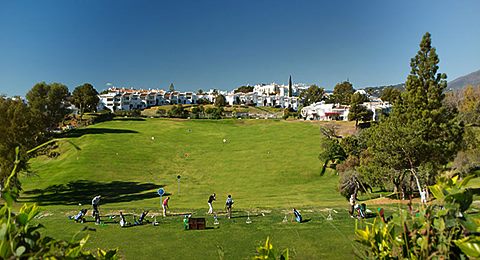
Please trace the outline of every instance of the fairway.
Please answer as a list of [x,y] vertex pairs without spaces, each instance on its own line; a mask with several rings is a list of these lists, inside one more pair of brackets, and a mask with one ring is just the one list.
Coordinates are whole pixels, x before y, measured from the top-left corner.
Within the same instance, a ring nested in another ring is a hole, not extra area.
[[[318,159],[320,139],[319,123],[269,120],[193,120],[129,119],[125,118],[102,123],[83,129],[76,130],[58,141],[60,155],[53,159],[42,156],[30,161],[32,170],[36,175],[22,178],[23,190],[21,202],[36,202],[42,206],[43,216],[38,220],[47,227],[47,233],[61,239],[69,239],[82,228],[82,224],[76,224],[66,219],[83,207],[88,208],[91,221],[91,199],[98,194],[102,195],[100,210],[102,216],[117,214],[120,210],[128,214],[139,214],[145,209],[157,214],[161,213],[160,200],[156,192],[162,186],[170,198],[170,214],[167,218],[158,217],[159,226],[146,225],[122,229],[104,216],[105,225],[96,226],[91,222],[84,224],[97,230],[87,232],[90,236],[89,248],[102,247],[119,248],[121,255],[127,258],[198,259],[215,259],[223,256],[227,259],[242,259],[254,256],[256,247],[270,236],[276,249],[289,248],[291,257],[299,259],[320,258],[339,259],[352,258],[354,250],[352,244],[354,221],[347,214],[348,203],[336,190],[338,177],[330,171],[320,177],[321,163]],[[185,212],[197,217],[207,216],[207,226],[213,228],[200,231],[183,231],[182,220]],[[217,195],[217,200],[213,205],[220,218],[220,225],[213,225],[213,217],[207,215],[207,198],[214,191]],[[224,202],[229,193],[235,201],[232,220],[224,218]],[[310,222],[299,224],[292,221],[292,210],[295,206]],[[329,208],[335,209],[334,220],[326,220]],[[244,223],[250,215],[252,224]],[[286,215],[288,222],[282,222]]]

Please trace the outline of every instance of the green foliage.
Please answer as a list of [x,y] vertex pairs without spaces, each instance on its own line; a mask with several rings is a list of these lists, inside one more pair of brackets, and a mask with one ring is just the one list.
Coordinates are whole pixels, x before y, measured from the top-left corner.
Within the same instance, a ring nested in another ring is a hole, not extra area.
[[470,85],[463,89],[462,98],[458,105],[458,109],[460,114],[461,119],[467,124],[480,125],[480,86],[474,87]]
[[192,106],[191,113],[191,117],[195,119],[198,118],[200,118],[200,115],[204,113],[204,107],[202,106],[194,106],[193,108]]
[[454,157],[462,143],[463,126],[456,121],[456,111],[448,108],[442,101],[444,97],[443,92],[446,86],[445,74],[437,73],[439,60],[435,50],[431,45],[430,34],[426,33],[422,40],[418,54],[411,61],[411,71],[406,83],[406,91],[402,93],[402,98],[395,103],[391,115],[373,127],[368,130],[368,153],[364,154],[369,157],[362,160],[362,166],[380,168],[385,168],[379,174],[391,173],[390,184],[393,179],[397,190],[406,175],[410,173],[410,182],[416,178],[425,183],[430,184],[441,168]]
[[227,105],[225,96],[221,95],[217,95],[215,99],[214,105],[217,107],[223,107]]
[[285,108],[283,111],[283,116],[281,117],[285,120],[289,118],[288,117],[290,116],[290,110],[289,108]]
[[350,104],[361,104],[365,102],[368,102],[369,100],[368,96],[359,92],[352,94],[350,98]]
[[203,109],[204,113],[207,117],[209,119],[221,119],[224,111],[224,108],[222,107],[208,107],[205,109]]
[[35,205],[28,205],[24,204],[18,213],[14,214],[9,206],[3,205],[0,209],[0,258],[4,259],[19,258],[25,259],[30,258],[34,259],[47,258],[89,259],[116,259],[117,250],[111,250],[105,251],[100,249],[95,253],[85,250],[84,246],[88,240],[88,236],[77,242],[72,242],[57,240],[47,236],[42,236],[38,230],[44,227],[40,224],[33,224],[34,218],[40,213],[39,208]]
[[480,220],[470,215],[465,212],[472,203],[472,193],[465,187],[470,178],[459,180],[458,176],[451,179],[442,179],[436,184],[429,187],[432,195],[436,198],[436,202],[425,206],[421,206],[418,212],[403,210],[393,216],[393,220],[386,223],[378,217],[364,228],[355,227],[356,241],[368,247],[365,255],[369,258],[396,259],[401,258],[424,259],[434,258],[443,259],[463,259],[467,257],[478,257],[480,253],[480,248],[478,232],[480,228]]
[[318,102],[322,101],[325,92],[324,88],[320,88],[316,85],[312,85],[305,91],[300,94],[300,99],[304,100],[303,101],[303,106],[307,106],[315,103]]
[[253,92],[254,87],[252,86],[242,86],[238,87],[238,88],[234,90],[234,93],[246,93]]
[[65,105],[69,94],[68,88],[64,84],[56,83],[46,84],[45,82],[41,82],[34,85],[34,86],[26,95],[28,102],[28,104],[35,115],[39,124],[44,128],[53,127],[57,126],[63,119],[68,112]]
[[86,112],[91,112],[95,111],[99,101],[98,93],[92,85],[88,83],[84,84],[76,87],[73,92],[72,95],[72,102],[75,106],[79,108],[81,117]]
[[188,111],[186,111],[182,104],[178,104],[180,105],[174,105],[168,112],[168,116],[171,117],[182,118],[186,118],[188,115]]
[[107,117],[107,121],[109,118],[111,121],[113,115],[117,117],[140,117],[141,115],[141,110],[139,109],[133,109],[131,110],[119,110],[115,111],[115,113],[108,113],[97,114],[96,120],[93,123],[104,121],[97,117],[103,116]]
[[332,98],[333,103],[337,103],[342,105],[346,105],[350,103],[351,99],[351,96],[354,94],[355,90],[350,82],[346,81],[339,83],[334,87]]
[[[15,148],[20,146],[19,153],[18,171],[28,170],[28,166],[27,162],[28,158],[26,151],[34,146],[38,140],[42,140],[42,136],[41,133],[44,129],[42,124],[38,124],[36,115],[31,110],[31,109],[20,100],[16,100],[7,98],[0,97],[0,186],[3,186],[13,167],[11,162],[15,160]],[[15,175],[11,183],[17,188],[20,189],[20,183]]]
[[174,84],[172,82],[169,86],[169,90],[170,92],[174,92],[175,90]]
[[208,99],[204,98],[200,98],[197,100],[197,104],[200,105],[202,105],[211,104],[211,103]]
[[369,99],[366,96],[359,93],[356,93],[351,96],[350,110],[349,108],[348,120],[351,121],[355,121],[355,126],[357,129],[358,125],[358,121],[360,120],[364,122],[371,121],[373,117],[373,111],[370,110],[365,106],[361,104],[365,102]]
[[284,250],[279,254],[274,249],[269,237],[267,237],[267,238],[264,245],[257,248],[257,255],[252,258],[258,260],[265,259],[271,259],[288,260],[289,258],[288,248]]
[[401,90],[397,88],[391,87],[386,87],[388,88],[384,88],[381,93],[380,98],[383,101],[390,102],[388,103],[393,104],[400,98],[401,94]]
[[218,108],[213,108],[210,114],[211,118],[214,119],[220,119],[222,118],[222,114],[224,110],[223,107],[216,107]]
[[324,174],[328,163],[331,161],[343,160],[346,158],[346,154],[341,145],[339,141],[332,130],[323,128],[323,136],[322,141],[320,145],[320,152],[318,156],[319,160],[324,162],[322,167],[321,174],[322,175]]
[[352,156],[359,157],[362,151],[366,149],[367,148],[364,142],[363,135],[352,135],[344,137],[340,141],[340,143],[343,149],[348,156]]

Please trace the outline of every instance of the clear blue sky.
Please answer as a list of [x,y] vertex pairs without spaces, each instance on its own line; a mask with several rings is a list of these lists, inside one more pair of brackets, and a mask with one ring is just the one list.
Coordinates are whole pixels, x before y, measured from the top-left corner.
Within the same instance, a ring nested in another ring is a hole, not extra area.
[[449,80],[480,69],[480,0],[454,1],[450,0],[372,1],[347,0],[343,1],[234,1],[226,0],[214,1],[184,0],[166,1],[72,0],[0,1],[0,93],[11,95],[23,95],[38,81],[65,83],[71,90],[85,82],[91,83],[99,90],[104,89],[107,81],[119,86],[143,88],[167,88],[172,81],[178,90],[193,90],[215,88],[228,90],[244,84],[277,82],[286,84],[291,74],[294,82],[314,83],[327,89],[348,78],[356,88],[404,82],[409,70],[409,61],[415,54],[423,34],[428,30],[440,57],[440,71],[447,73]]

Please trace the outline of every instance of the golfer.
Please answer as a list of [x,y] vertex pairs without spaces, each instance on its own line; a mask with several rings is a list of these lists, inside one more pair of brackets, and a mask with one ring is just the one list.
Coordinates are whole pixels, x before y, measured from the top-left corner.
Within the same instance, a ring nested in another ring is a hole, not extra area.
[[209,214],[213,214],[213,208],[212,204],[214,200],[215,202],[216,198],[216,194],[214,192],[213,194],[209,196],[208,203],[209,208],[208,213]]
[[170,197],[168,197],[163,201],[162,206],[163,212],[163,216],[166,217],[166,213],[168,208],[169,208],[168,204]]
[[227,211],[227,215],[230,220],[232,213],[232,206],[234,202],[231,196],[232,195],[228,195],[225,206]]
[[355,194],[351,194],[349,201],[350,208],[349,212],[351,217],[355,216],[354,215],[354,209],[356,202]]
[[98,208],[101,197],[101,195],[97,195],[99,196],[95,196],[92,200],[92,204],[93,210],[92,216],[94,217],[98,214],[99,214]]

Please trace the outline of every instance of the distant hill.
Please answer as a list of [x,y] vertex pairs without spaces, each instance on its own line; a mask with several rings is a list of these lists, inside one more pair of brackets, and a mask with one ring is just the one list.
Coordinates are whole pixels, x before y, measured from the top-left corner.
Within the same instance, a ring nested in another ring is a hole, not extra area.
[[461,89],[468,85],[472,85],[475,86],[480,85],[480,70],[473,72],[464,76],[459,77],[449,82],[448,83],[448,89],[456,90],[457,89]]
[[400,84],[392,85],[387,85],[372,87],[364,87],[363,89],[370,95],[376,97],[380,97],[383,90],[383,89],[388,88],[396,88],[402,91],[406,90],[405,89],[405,84],[403,83],[398,83]]

